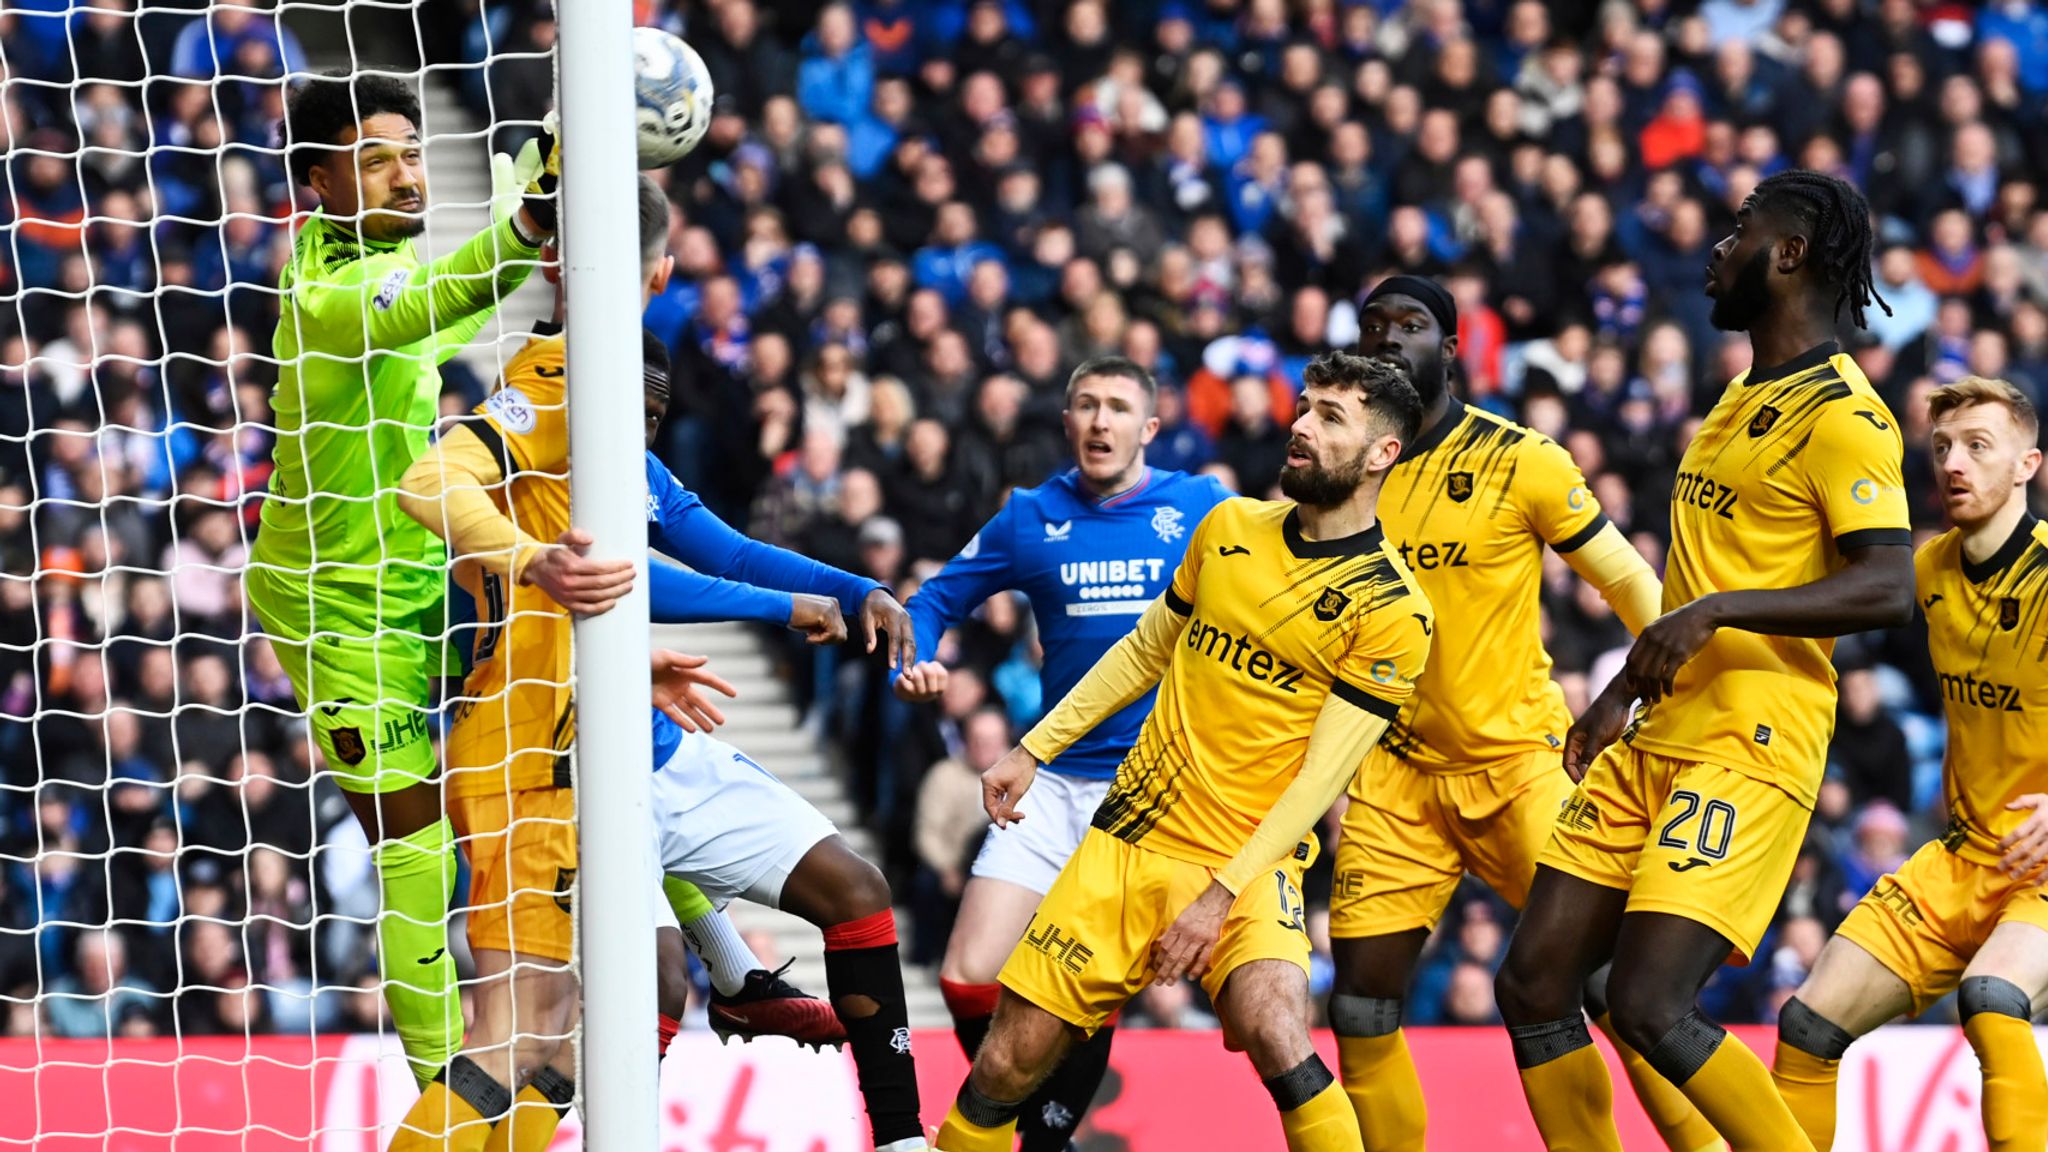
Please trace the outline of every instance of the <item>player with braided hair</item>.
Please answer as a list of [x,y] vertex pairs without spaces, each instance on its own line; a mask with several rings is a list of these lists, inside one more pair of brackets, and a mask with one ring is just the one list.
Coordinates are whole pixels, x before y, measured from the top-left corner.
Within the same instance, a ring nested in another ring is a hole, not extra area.
[[1788,214],[1812,231],[1823,282],[1836,288],[1833,305],[1836,322],[1846,304],[1852,321],[1859,329],[1867,327],[1865,311],[1875,301],[1889,317],[1893,310],[1875,290],[1873,279],[1873,238],[1869,223],[1869,207],[1860,193],[1841,179],[1808,170],[1794,169],[1761,180],[1753,192],[1755,200]]
[[1623,669],[1566,734],[1563,761],[1578,785],[1560,812],[1496,987],[1532,1112],[1549,1148],[1620,1151],[1605,1064],[1592,1047],[1582,1010],[1585,978],[1611,958],[1607,1002],[1617,1034],[1692,1102],[1736,1152],[1813,1149],[1757,1056],[1697,1010],[1698,991],[1728,958],[1747,963],[1773,917],[1809,823],[1835,715],[1834,636],[1902,625],[1912,616],[1913,574],[1898,425],[1856,364],[1833,340],[1844,304],[1858,322],[1870,299],[1868,206],[1854,189],[1834,178],[1798,171],[1761,182],[1740,208],[1735,231],[1716,246],[1705,273],[1715,326],[1748,334],[1755,366],[1732,381],[1685,452],[1674,489],[1662,615],[1640,632]]

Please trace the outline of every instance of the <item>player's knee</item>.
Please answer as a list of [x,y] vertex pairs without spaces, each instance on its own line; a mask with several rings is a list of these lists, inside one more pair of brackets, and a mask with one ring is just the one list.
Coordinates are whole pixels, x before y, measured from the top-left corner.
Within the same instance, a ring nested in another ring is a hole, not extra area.
[[1606,991],[1611,1022],[1618,1037],[1637,1052],[1647,1057],[1694,1007],[1692,994],[1680,994],[1656,981],[1618,971],[1611,973]]
[[892,909],[892,893],[885,877],[875,866],[848,851],[846,862],[828,900],[830,923],[847,923]]
[[1531,961],[1526,953],[1511,946],[1506,962],[1496,974],[1494,983],[1497,1006],[1507,1024],[1532,1024],[1577,1015],[1580,1009],[1578,993],[1546,966]]
[[1262,1078],[1277,1076],[1295,1067],[1313,1051],[1304,1018],[1282,1005],[1255,1007],[1252,1011],[1233,1013],[1228,1029]]
[[1787,1001],[1780,1011],[1777,1036],[1782,1044],[1825,1060],[1840,1060],[1854,1038],[1848,1031],[1816,1012],[1796,996]]
[[1958,1013],[1962,1022],[1967,1024],[1973,1016],[1988,1013],[2013,1017],[2024,1021],[2031,1019],[2031,1002],[2024,990],[2012,982],[1997,976],[1972,976],[1963,978],[1958,989]]

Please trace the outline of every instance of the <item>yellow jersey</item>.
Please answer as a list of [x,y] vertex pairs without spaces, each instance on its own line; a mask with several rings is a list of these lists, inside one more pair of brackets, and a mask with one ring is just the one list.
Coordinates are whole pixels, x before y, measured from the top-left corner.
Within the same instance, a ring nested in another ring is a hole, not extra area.
[[[572,694],[572,623],[569,614],[537,586],[514,584],[470,561],[457,561],[455,579],[475,599],[479,620],[473,647],[473,662],[444,755],[449,793],[474,795],[566,784],[566,757],[576,735]],[[557,335],[532,340],[505,365],[503,386],[462,422],[497,458],[506,482],[491,493],[495,504],[530,537],[551,542],[570,526],[564,340]]]
[[1218,505],[1199,524],[1164,599],[1185,621],[1157,691],[1156,703],[1092,822],[1096,828],[1169,857],[1217,868],[1229,863],[1303,767],[1311,729],[1331,694],[1385,719],[1395,717],[1425,665],[1435,612],[1377,525],[1355,536],[1325,541],[1305,540],[1293,504],[1235,498]]
[[1944,792],[1950,820],[1942,842],[1953,852],[1981,863],[1996,864],[2000,858],[1999,844],[2029,813],[2006,811],[2005,804],[2025,793],[2048,791],[2048,606],[2048,526],[2028,515],[1999,550],[1982,564],[1970,564],[1963,555],[1961,532],[1952,529],[1921,548],[1915,558],[1917,593],[1928,623],[1930,653],[1942,692],[1948,739],[1944,765]]
[[1377,507],[1388,538],[1432,604],[1455,605],[1456,611],[1438,620],[1429,666],[1416,682],[1413,698],[1380,741],[1383,748],[1424,771],[1469,770],[1539,749],[1560,749],[1571,718],[1541,639],[1542,550],[1546,542],[1563,554],[1588,543],[1608,522],[1575,462],[1561,446],[1544,435],[1454,400],[1450,412],[1411,446],[1386,479]]
[[[1672,497],[1672,539],[1663,586],[1663,612],[1669,613],[1703,596],[1722,591],[1788,588],[1812,583],[1842,568],[1845,549],[1911,542],[1902,475],[1902,439],[1895,420],[1853,360],[1829,342],[1772,369],[1747,371],[1729,384],[1682,457]],[[1722,627],[1677,676],[1675,693],[1640,712],[1625,738],[1638,749],[1677,759],[1709,762],[1773,784],[1810,808],[1822,777],[1835,714],[1836,678],[1831,661],[1834,639],[1775,636]]]

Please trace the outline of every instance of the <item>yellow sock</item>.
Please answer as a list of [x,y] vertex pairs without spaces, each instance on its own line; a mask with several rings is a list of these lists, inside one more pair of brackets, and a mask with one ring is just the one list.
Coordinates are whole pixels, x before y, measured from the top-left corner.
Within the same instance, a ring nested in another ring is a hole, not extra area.
[[1825,1152],[1833,1146],[1837,1115],[1839,1060],[1828,1060],[1781,1042],[1777,1045],[1772,1077],[1779,1094],[1815,1149]]
[[1360,1148],[1361,1140],[1357,1117],[1340,1084],[1333,1081],[1320,1092],[1297,1107],[1280,1113],[1288,1152],[1343,1152]]
[[957,1104],[950,1106],[935,1141],[935,1152],[1014,1152],[1016,1123],[1014,1119],[1000,1128],[984,1128],[974,1124],[962,1115]]
[[555,1103],[532,1083],[520,1090],[515,1098],[512,1112],[491,1129],[489,1137],[483,1146],[483,1152],[544,1152],[550,1145],[562,1117]]
[[1531,1112],[1550,1152],[1623,1152],[1612,1116],[1612,1088],[1604,1061],[1595,1047],[1588,1044],[1549,1061],[1519,1071]]
[[474,1107],[439,1080],[428,1083],[392,1138],[387,1152],[481,1152],[492,1131],[491,1126]]
[[1423,1149],[1427,1110],[1419,1079],[1402,1031],[1380,1036],[1337,1036],[1342,1086],[1353,1107],[1366,1152],[1419,1152]]
[[1713,1152],[1725,1146],[1719,1135],[1685,1096],[1648,1065],[1641,1055],[1625,1044],[1614,1031],[1608,1013],[1594,1017],[1594,1023],[1613,1045],[1623,1063],[1639,1103],[1671,1152]]
[[1813,1152],[1813,1146],[1785,1102],[1773,1088],[1770,1074],[1758,1057],[1732,1035],[1724,1035],[1711,1056],[1681,1087],[1684,1094],[1694,1103],[1735,1152]]
[[1967,1037],[1982,1064],[1984,1081],[1982,1108],[1985,1134],[1992,1152],[2039,1152],[2048,1146],[2048,1078],[2029,1022],[2000,1012],[1977,1012],[1963,1025]]

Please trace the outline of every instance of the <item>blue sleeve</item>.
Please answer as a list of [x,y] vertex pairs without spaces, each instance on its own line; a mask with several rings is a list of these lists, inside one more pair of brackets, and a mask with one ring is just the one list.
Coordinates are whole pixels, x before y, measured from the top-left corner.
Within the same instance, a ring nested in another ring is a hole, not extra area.
[[697,573],[654,559],[649,559],[650,617],[653,623],[674,624],[748,620],[780,625],[788,623],[793,606],[790,595]]
[[[837,600],[848,619],[858,615],[863,599],[882,584],[817,562],[788,550],[756,541],[728,526],[650,455],[648,459],[649,493],[655,504],[650,521],[650,541],[656,548],[699,572],[783,592],[796,592],[829,596]],[[787,606],[781,619],[787,620]]]
[[942,570],[924,582],[907,603],[917,641],[917,661],[933,660],[941,635],[989,597],[1013,585],[1013,511],[1019,502],[1014,498],[997,512]]

